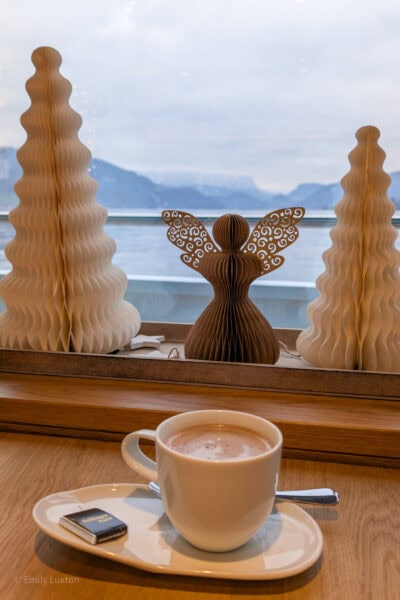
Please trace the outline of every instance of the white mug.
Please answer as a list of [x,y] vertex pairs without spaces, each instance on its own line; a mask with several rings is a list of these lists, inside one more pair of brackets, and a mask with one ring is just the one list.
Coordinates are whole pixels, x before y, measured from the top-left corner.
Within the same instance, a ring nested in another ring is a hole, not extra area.
[[[160,486],[164,510],[177,531],[189,542],[202,550],[222,552],[236,549],[251,539],[271,513],[278,482],[282,444],[282,434],[274,424],[260,417],[247,413],[225,410],[202,410],[182,413],[167,419],[160,424],[155,431],[146,429],[133,432],[126,436],[122,443],[122,455],[127,464],[146,479],[157,481]],[[260,453],[254,456],[218,459],[208,459],[187,455],[168,446],[165,440],[187,428],[205,424],[246,428],[268,442],[270,446],[262,449]],[[153,440],[156,447],[156,462],[147,457],[139,447],[139,440]]]

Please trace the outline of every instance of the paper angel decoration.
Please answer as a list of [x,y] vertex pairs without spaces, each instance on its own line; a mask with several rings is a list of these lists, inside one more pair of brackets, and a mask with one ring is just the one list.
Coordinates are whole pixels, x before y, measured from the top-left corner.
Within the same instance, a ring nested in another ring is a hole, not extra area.
[[306,360],[318,367],[396,372],[400,372],[400,253],[395,247],[397,232],[390,220],[395,208],[386,193],[391,181],[390,177],[381,169],[386,155],[377,143],[380,133],[376,127],[368,126],[359,129],[356,134],[358,145],[349,153],[350,171],[342,180],[344,195],[335,208],[338,222],[331,232],[332,246],[323,254],[326,270],[315,282],[321,295],[309,304],[308,311],[310,326],[301,333],[297,342],[297,349]]
[[88,174],[90,151],[79,141],[78,132],[82,122],[81,118],[68,104],[72,86],[59,72],[62,57],[55,49],[41,46],[31,56],[37,72],[27,81],[26,88],[31,100],[31,107],[21,116],[21,122],[27,133],[27,139],[16,155],[23,169],[23,177],[14,185],[20,204],[10,212],[9,220],[16,230],[15,238],[6,246],[6,254],[13,267],[0,283],[0,294],[7,308],[0,316],[0,346],[9,348],[50,351],[107,353],[123,346],[135,336],[141,324],[138,310],[123,299],[128,281],[123,271],[113,265],[111,260],[116,248],[115,242],[102,230],[108,214],[95,200],[97,184]]
[[228,214],[217,219],[212,230],[215,243],[202,223],[191,214],[176,210],[163,211],[162,216],[165,223],[169,225],[167,235],[170,241],[183,251],[181,258],[183,262],[203,275],[213,286],[214,298],[194,324],[185,342],[185,357],[203,360],[273,364],[279,359],[279,345],[269,323],[248,296],[249,285],[258,277],[271,272],[283,264],[284,259],[279,253],[296,240],[298,236],[297,224],[304,215],[304,209],[297,207],[277,210],[268,214],[258,222],[249,237],[250,228],[247,220],[238,215]]

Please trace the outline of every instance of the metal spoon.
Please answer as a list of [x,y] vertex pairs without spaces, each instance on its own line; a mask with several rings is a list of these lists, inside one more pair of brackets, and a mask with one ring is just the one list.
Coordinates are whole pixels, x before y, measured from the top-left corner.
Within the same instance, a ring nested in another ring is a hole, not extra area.
[[[339,503],[339,496],[337,492],[329,488],[319,488],[317,489],[286,491],[277,491],[275,495],[277,500],[288,500],[300,503],[330,505],[335,505]],[[157,496],[161,498],[161,494],[159,484],[151,480],[148,485],[149,490]]]

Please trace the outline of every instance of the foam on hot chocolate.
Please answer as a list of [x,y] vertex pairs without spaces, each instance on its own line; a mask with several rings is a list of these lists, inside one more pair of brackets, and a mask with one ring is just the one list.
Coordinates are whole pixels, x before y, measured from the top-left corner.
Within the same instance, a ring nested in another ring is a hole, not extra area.
[[204,424],[186,428],[171,436],[166,441],[166,445],[176,451],[189,456],[209,460],[229,460],[250,458],[264,453],[272,447],[270,442],[253,431],[244,427],[229,425]]

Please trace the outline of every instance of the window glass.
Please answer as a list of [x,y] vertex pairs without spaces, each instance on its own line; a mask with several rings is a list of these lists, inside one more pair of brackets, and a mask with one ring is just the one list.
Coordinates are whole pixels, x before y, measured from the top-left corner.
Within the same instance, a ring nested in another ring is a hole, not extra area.
[[[83,117],[80,139],[92,152],[91,174],[100,182],[97,200],[120,219],[111,219],[105,227],[119,247],[113,260],[129,275],[128,297],[139,309],[144,320],[194,321],[212,296],[211,286],[179,260],[179,252],[168,240],[159,214],[163,208],[182,208],[200,217],[235,212],[251,217],[252,227],[262,215],[278,207],[300,205],[307,210],[298,241],[284,252],[285,263],[279,270],[254,282],[250,294],[274,326],[304,327],[307,323],[306,304],[316,295],[315,280],[324,269],[321,253],[329,247],[332,209],[342,194],[340,179],[349,170],[347,155],[355,145],[355,130],[370,123],[382,130],[380,143],[388,155],[384,167],[394,180],[388,193],[400,210],[400,81],[397,74],[400,55],[400,6],[397,0],[328,0],[189,0],[124,0],[75,2],[4,0],[0,32],[0,210],[6,211],[17,202],[11,188],[20,174],[14,151],[24,143],[25,133],[18,120],[30,103],[23,86],[34,70],[29,56],[37,46],[55,46],[63,56],[62,73],[74,85],[70,103]],[[4,247],[14,231],[4,218],[0,222],[0,269],[3,274],[10,267],[4,256]]]

